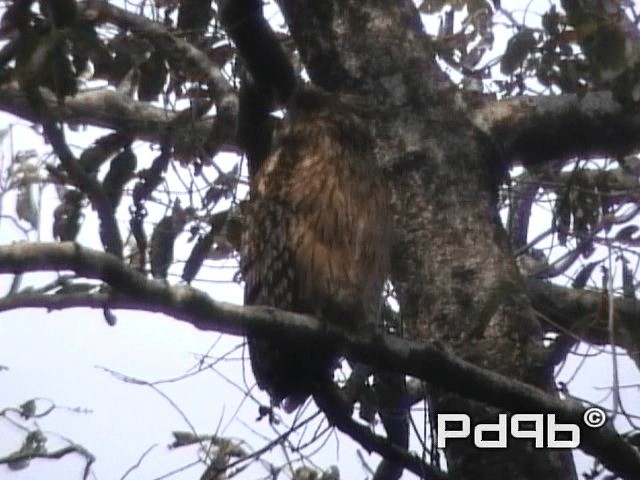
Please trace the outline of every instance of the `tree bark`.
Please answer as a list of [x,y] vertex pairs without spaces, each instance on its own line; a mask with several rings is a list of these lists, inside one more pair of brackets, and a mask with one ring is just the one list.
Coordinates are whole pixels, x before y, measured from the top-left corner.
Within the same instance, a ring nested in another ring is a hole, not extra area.
[[[347,1],[319,2],[280,0],[280,4],[313,81],[330,90],[348,90],[364,96],[375,109],[378,161],[386,167],[393,192],[396,240],[392,276],[400,302],[407,338],[433,343],[479,365],[555,394],[552,373],[542,362],[541,329],[532,311],[496,209],[496,188],[501,172],[495,168],[499,159],[489,137],[480,133],[457,105],[455,89],[448,86],[433,59],[427,39],[416,23],[416,12],[411,1],[399,6],[397,1]],[[445,451],[449,473],[453,479],[528,478],[577,478],[570,453],[535,449],[527,443],[510,443],[510,449],[480,451],[469,441],[452,442]],[[447,412],[468,412],[474,422],[495,422],[497,410],[434,387],[429,392],[430,411],[432,415]]]

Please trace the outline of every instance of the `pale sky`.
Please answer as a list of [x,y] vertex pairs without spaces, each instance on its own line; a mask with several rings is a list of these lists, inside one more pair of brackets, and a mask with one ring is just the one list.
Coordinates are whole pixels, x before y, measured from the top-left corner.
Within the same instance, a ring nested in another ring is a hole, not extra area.
[[[109,327],[98,310],[77,309],[48,313],[42,310],[31,309],[0,313],[0,364],[9,368],[0,372],[0,408],[19,405],[33,397],[44,398],[38,402],[39,412],[53,401],[60,408],[36,422],[48,437],[47,447],[51,450],[64,445],[61,435],[83,445],[96,456],[92,478],[103,480],[119,479],[152,445],[157,445],[127,478],[146,480],[159,477],[197,460],[197,446],[168,451],[172,430],[191,430],[187,421],[201,434],[213,433],[246,441],[256,450],[267,442],[255,431],[274,437],[266,419],[257,424],[257,404],[243,395],[244,377],[249,386],[253,385],[250,368],[238,360],[244,352],[240,349],[215,365],[188,378],[156,385],[183,412],[184,418],[168,400],[148,386],[125,383],[104,371],[102,367],[139,379],[152,382],[179,377],[197,368],[200,355],[223,356],[243,340],[239,338],[221,337],[215,333],[198,331],[189,325],[161,315],[138,312],[115,312],[118,320],[115,327]],[[18,480],[50,478],[73,479],[82,477],[83,459],[76,455],[70,455],[60,460],[40,460],[23,470],[10,472],[6,466],[0,466],[0,477]],[[602,355],[591,358],[571,384],[571,393],[600,403],[607,393],[597,388],[611,385],[611,356]],[[341,435],[338,443],[331,434],[329,443],[313,458],[322,469],[338,463],[344,479],[366,478],[352,442]],[[242,289],[230,280],[235,272],[232,261],[227,261],[223,270],[207,270],[206,277],[217,282],[195,283],[217,300],[241,303]],[[15,426],[0,417],[0,457],[20,447],[24,433]],[[20,121],[13,131],[14,149],[43,148],[40,137]],[[57,201],[52,188],[43,192],[41,240],[51,240],[51,218]],[[87,218],[81,232],[80,243],[97,246],[97,224],[94,213],[86,209]],[[625,358],[620,358],[621,385],[638,383],[637,369]],[[20,232],[6,219],[1,219],[0,244],[22,239]],[[95,128],[68,135],[72,143],[87,146],[97,135]],[[4,199],[2,215],[13,215],[16,196],[9,193]],[[260,478],[268,473],[258,466],[240,474],[238,478]],[[174,475],[169,478],[192,480],[202,468],[198,467]],[[176,257],[186,258],[188,248],[185,233],[179,240]],[[563,379],[569,379],[580,362],[575,356],[563,371]],[[534,218],[532,233],[549,226],[549,218]],[[147,147],[140,145],[135,149],[141,160],[153,158]],[[285,462],[277,448],[264,456],[266,460]],[[0,294],[5,293],[12,278],[0,275]],[[23,286],[54,276],[26,276]],[[0,130],[16,120],[3,114],[0,118]],[[374,469],[379,459],[364,453],[364,458]],[[2,148],[5,163],[10,159],[9,145],[6,141]],[[129,221],[125,205],[119,215],[121,222]],[[234,159],[221,160],[223,170],[230,168]],[[253,393],[266,404],[266,396],[255,388]],[[497,53],[504,50],[503,42],[495,44]],[[302,438],[309,439],[314,429],[308,429]],[[283,417],[284,422],[292,422],[293,416]],[[181,265],[173,272],[179,275]]]

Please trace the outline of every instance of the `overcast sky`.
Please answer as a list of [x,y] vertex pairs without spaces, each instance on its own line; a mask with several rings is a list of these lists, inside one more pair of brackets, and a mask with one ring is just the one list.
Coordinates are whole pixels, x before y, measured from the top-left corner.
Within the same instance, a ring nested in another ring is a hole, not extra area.
[[[233,350],[243,339],[198,331],[189,325],[161,315],[138,312],[115,312],[118,320],[115,327],[108,326],[101,312],[79,309],[48,313],[42,310],[31,309],[0,313],[0,364],[9,368],[0,372],[0,407],[17,406],[31,398],[40,397],[39,411],[54,402],[59,408],[36,423],[47,433],[49,450],[66,444],[61,435],[84,446],[97,457],[93,470],[96,479],[107,480],[120,478],[151,446],[157,445],[127,478],[151,480],[197,460],[197,446],[168,451],[172,430],[195,430],[202,434],[212,433],[245,440],[255,449],[267,442],[252,430],[273,434],[265,419],[256,424],[257,404],[244,396],[244,378],[250,386],[253,381],[247,365],[239,361],[244,352],[240,348],[214,366],[177,381],[155,385],[170,401],[149,386],[125,383],[102,368],[150,382],[178,377],[197,370],[202,355],[208,354],[207,364]],[[572,393],[599,402],[607,397],[606,392],[597,388],[611,385],[611,356],[601,355],[591,358],[571,384]],[[9,473],[7,466],[0,466],[0,476],[18,480],[50,478],[80,479],[84,466],[82,458],[73,454],[58,461],[38,461],[26,469]],[[332,435],[329,444],[314,459],[322,469],[338,463],[344,479],[365,478],[352,442],[342,437],[338,444]],[[242,303],[242,288],[232,281],[236,266],[229,260],[218,270],[208,269],[204,275],[209,281],[194,284],[219,300]],[[46,152],[41,139],[23,121],[4,115],[0,119],[0,129],[17,122],[12,132],[14,149],[36,148]],[[0,417],[0,457],[18,448],[24,437],[23,431]],[[53,188],[47,188],[43,195],[41,240],[51,240],[51,219],[57,200]],[[84,244],[97,248],[97,220],[89,209],[79,240]],[[0,244],[23,239],[22,233],[5,218],[0,224]],[[626,359],[620,358],[621,385],[638,383],[637,369]],[[71,143],[84,147],[97,136],[95,128],[75,133],[68,132]],[[2,215],[13,215],[15,195],[4,196]],[[136,152],[142,161],[149,161],[154,154],[146,145],[136,144]],[[548,227],[549,218],[535,217],[532,236]],[[576,356],[563,371],[563,379],[570,379],[580,362]],[[23,285],[30,285],[55,276],[32,275],[25,277]],[[195,468],[173,475],[173,479],[193,479],[197,474]],[[185,234],[180,239],[177,256],[184,258],[188,249]],[[259,478],[266,471],[258,469],[241,474],[239,478]],[[12,278],[0,275],[0,293],[6,292]],[[10,157],[10,142],[5,141],[2,147],[5,165]],[[277,455],[269,454],[265,457],[277,463],[284,460],[276,448]],[[226,171],[233,163],[233,158],[221,159],[221,166]],[[128,221],[125,205],[119,216],[123,223]],[[254,390],[254,394],[266,404],[266,396]],[[378,462],[365,454],[373,468]],[[306,431],[304,438],[309,438],[313,431]]]

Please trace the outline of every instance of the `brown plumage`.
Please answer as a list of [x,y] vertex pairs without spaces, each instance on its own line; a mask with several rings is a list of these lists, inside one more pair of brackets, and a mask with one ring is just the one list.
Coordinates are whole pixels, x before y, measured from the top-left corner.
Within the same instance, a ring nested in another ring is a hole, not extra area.
[[[373,143],[363,111],[351,97],[305,88],[294,95],[289,105],[282,127],[276,135],[273,152],[253,178],[250,205],[243,245],[242,269],[246,283],[245,304],[266,305],[313,315],[321,321],[343,325],[348,328],[375,328],[389,257],[389,206],[387,189],[373,154]],[[295,338],[254,337],[248,331],[248,343],[252,366],[258,385],[269,393],[275,406],[286,398],[285,409],[291,411],[303,402],[317,383],[331,379],[337,362],[337,352],[328,345],[309,344]]]

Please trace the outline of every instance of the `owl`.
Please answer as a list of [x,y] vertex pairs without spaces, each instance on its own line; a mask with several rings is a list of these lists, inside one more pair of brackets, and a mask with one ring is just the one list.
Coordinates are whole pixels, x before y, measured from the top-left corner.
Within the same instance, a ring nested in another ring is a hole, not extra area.
[[[380,309],[382,288],[388,271],[390,240],[389,193],[381,171],[376,163],[366,109],[354,97],[324,92],[315,88],[305,87],[294,94],[287,107],[287,113],[274,138],[272,152],[255,174],[251,184],[249,208],[243,240],[241,268],[245,282],[245,304],[270,306],[314,316],[319,320],[351,330],[376,328]],[[250,360],[258,386],[269,393],[273,405],[282,405],[286,411],[292,411],[302,404],[320,383],[332,380],[340,355],[334,347],[290,336],[270,337],[267,331],[257,335],[248,330],[247,335]]]

